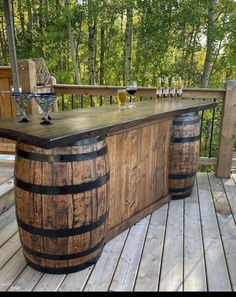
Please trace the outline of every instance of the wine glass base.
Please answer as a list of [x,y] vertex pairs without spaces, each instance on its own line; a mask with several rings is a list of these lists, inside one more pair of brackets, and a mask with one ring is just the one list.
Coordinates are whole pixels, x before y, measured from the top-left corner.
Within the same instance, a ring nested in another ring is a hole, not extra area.
[[45,119],[39,123],[42,125],[51,125],[52,123],[48,120]]
[[[52,120],[54,119],[50,116],[48,116],[48,120]],[[45,117],[42,117],[41,120],[45,120]]]
[[26,118],[25,117],[21,118],[18,122],[25,122],[23,123],[28,122],[30,121]]
[[133,104],[131,104],[127,106],[129,107],[127,108],[132,108],[137,107]]

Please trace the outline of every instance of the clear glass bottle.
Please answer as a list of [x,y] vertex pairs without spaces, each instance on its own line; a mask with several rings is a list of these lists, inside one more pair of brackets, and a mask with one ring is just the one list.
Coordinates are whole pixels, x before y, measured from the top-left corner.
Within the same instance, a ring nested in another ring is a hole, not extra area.
[[170,84],[170,96],[171,98],[175,98],[176,94],[175,83],[175,77],[171,77]]
[[157,88],[156,95],[157,93],[157,98],[162,98],[162,84],[161,86],[162,81],[161,77],[158,77],[157,80]]
[[178,77],[177,84],[177,97],[182,97],[183,91],[183,83],[181,77]]
[[167,76],[163,81],[163,96],[164,98],[168,98],[169,96],[169,79]]

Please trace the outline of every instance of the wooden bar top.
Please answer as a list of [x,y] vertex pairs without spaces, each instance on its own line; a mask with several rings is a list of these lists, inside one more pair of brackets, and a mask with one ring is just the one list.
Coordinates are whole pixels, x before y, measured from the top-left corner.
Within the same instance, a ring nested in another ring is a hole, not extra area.
[[120,111],[117,104],[98,107],[79,109],[52,113],[52,125],[40,125],[40,119],[42,115],[33,118],[29,116],[30,122],[26,123],[18,123],[16,119],[0,121],[0,136],[32,145],[44,148],[51,148],[63,145],[71,145],[77,141],[99,135],[105,135],[131,128],[141,124],[165,118],[172,117],[178,114],[201,110],[211,108],[217,105],[217,103],[204,101],[182,99],[184,100],[163,101],[151,100],[136,102],[136,107],[132,109],[128,108],[124,111]]

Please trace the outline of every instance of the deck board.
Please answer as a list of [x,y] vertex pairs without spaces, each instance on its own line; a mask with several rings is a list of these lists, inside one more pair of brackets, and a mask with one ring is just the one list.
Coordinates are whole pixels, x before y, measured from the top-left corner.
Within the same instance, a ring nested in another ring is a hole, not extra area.
[[[184,200],[171,201],[151,214],[129,229],[114,238],[105,245],[102,255],[96,264],[84,270],[70,274],[52,275],[36,271],[26,264],[20,244],[15,217],[15,207],[13,206],[4,211],[0,216],[0,291],[158,291],[236,291],[236,175],[232,174],[230,179],[220,179],[209,173],[198,173],[197,178],[192,195]],[[4,169],[1,174],[1,184],[11,179],[8,168],[4,178]]]
[[206,268],[208,287],[208,291],[227,291],[231,290],[231,286],[229,277],[227,267],[225,256],[223,248],[219,229],[216,215],[209,183],[207,173],[198,173],[197,176],[201,217],[202,225],[204,248],[205,257],[206,263]]
[[203,246],[202,237],[199,206],[198,199],[196,182],[195,184],[191,196],[184,200],[184,206],[184,291],[207,291],[207,286],[205,268],[205,262]]

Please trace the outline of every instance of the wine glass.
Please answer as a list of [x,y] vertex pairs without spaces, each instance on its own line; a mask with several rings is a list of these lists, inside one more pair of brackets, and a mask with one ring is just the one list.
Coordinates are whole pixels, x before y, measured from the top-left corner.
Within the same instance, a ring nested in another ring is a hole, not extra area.
[[56,94],[54,93],[50,93],[50,92],[48,93],[39,93],[34,95],[34,97],[37,103],[42,109],[44,113],[44,116],[43,121],[40,122],[41,125],[49,125],[51,124],[50,119],[51,121],[51,117],[49,115],[49,110],[53,103],[56,98]]
[[130,108],[136,107],[135,106],[133,98],[132,94],[133,96],[136,93],[137,89],[137,83],[136,81],[132,81],[127,87],[126,90],[130,96],[130,103],[128,105],[129,109]]
[[14,88],[12,88],[10,94],[11,94],[11,98],[16,102],[17,108],[17,117],[19,118],[18,122],[29,122],[29,121],[26,115],[25,109],[31,101],[34,95],[31,93],[21,92],[21,88],[19,88],[19,92],[14,92]]

